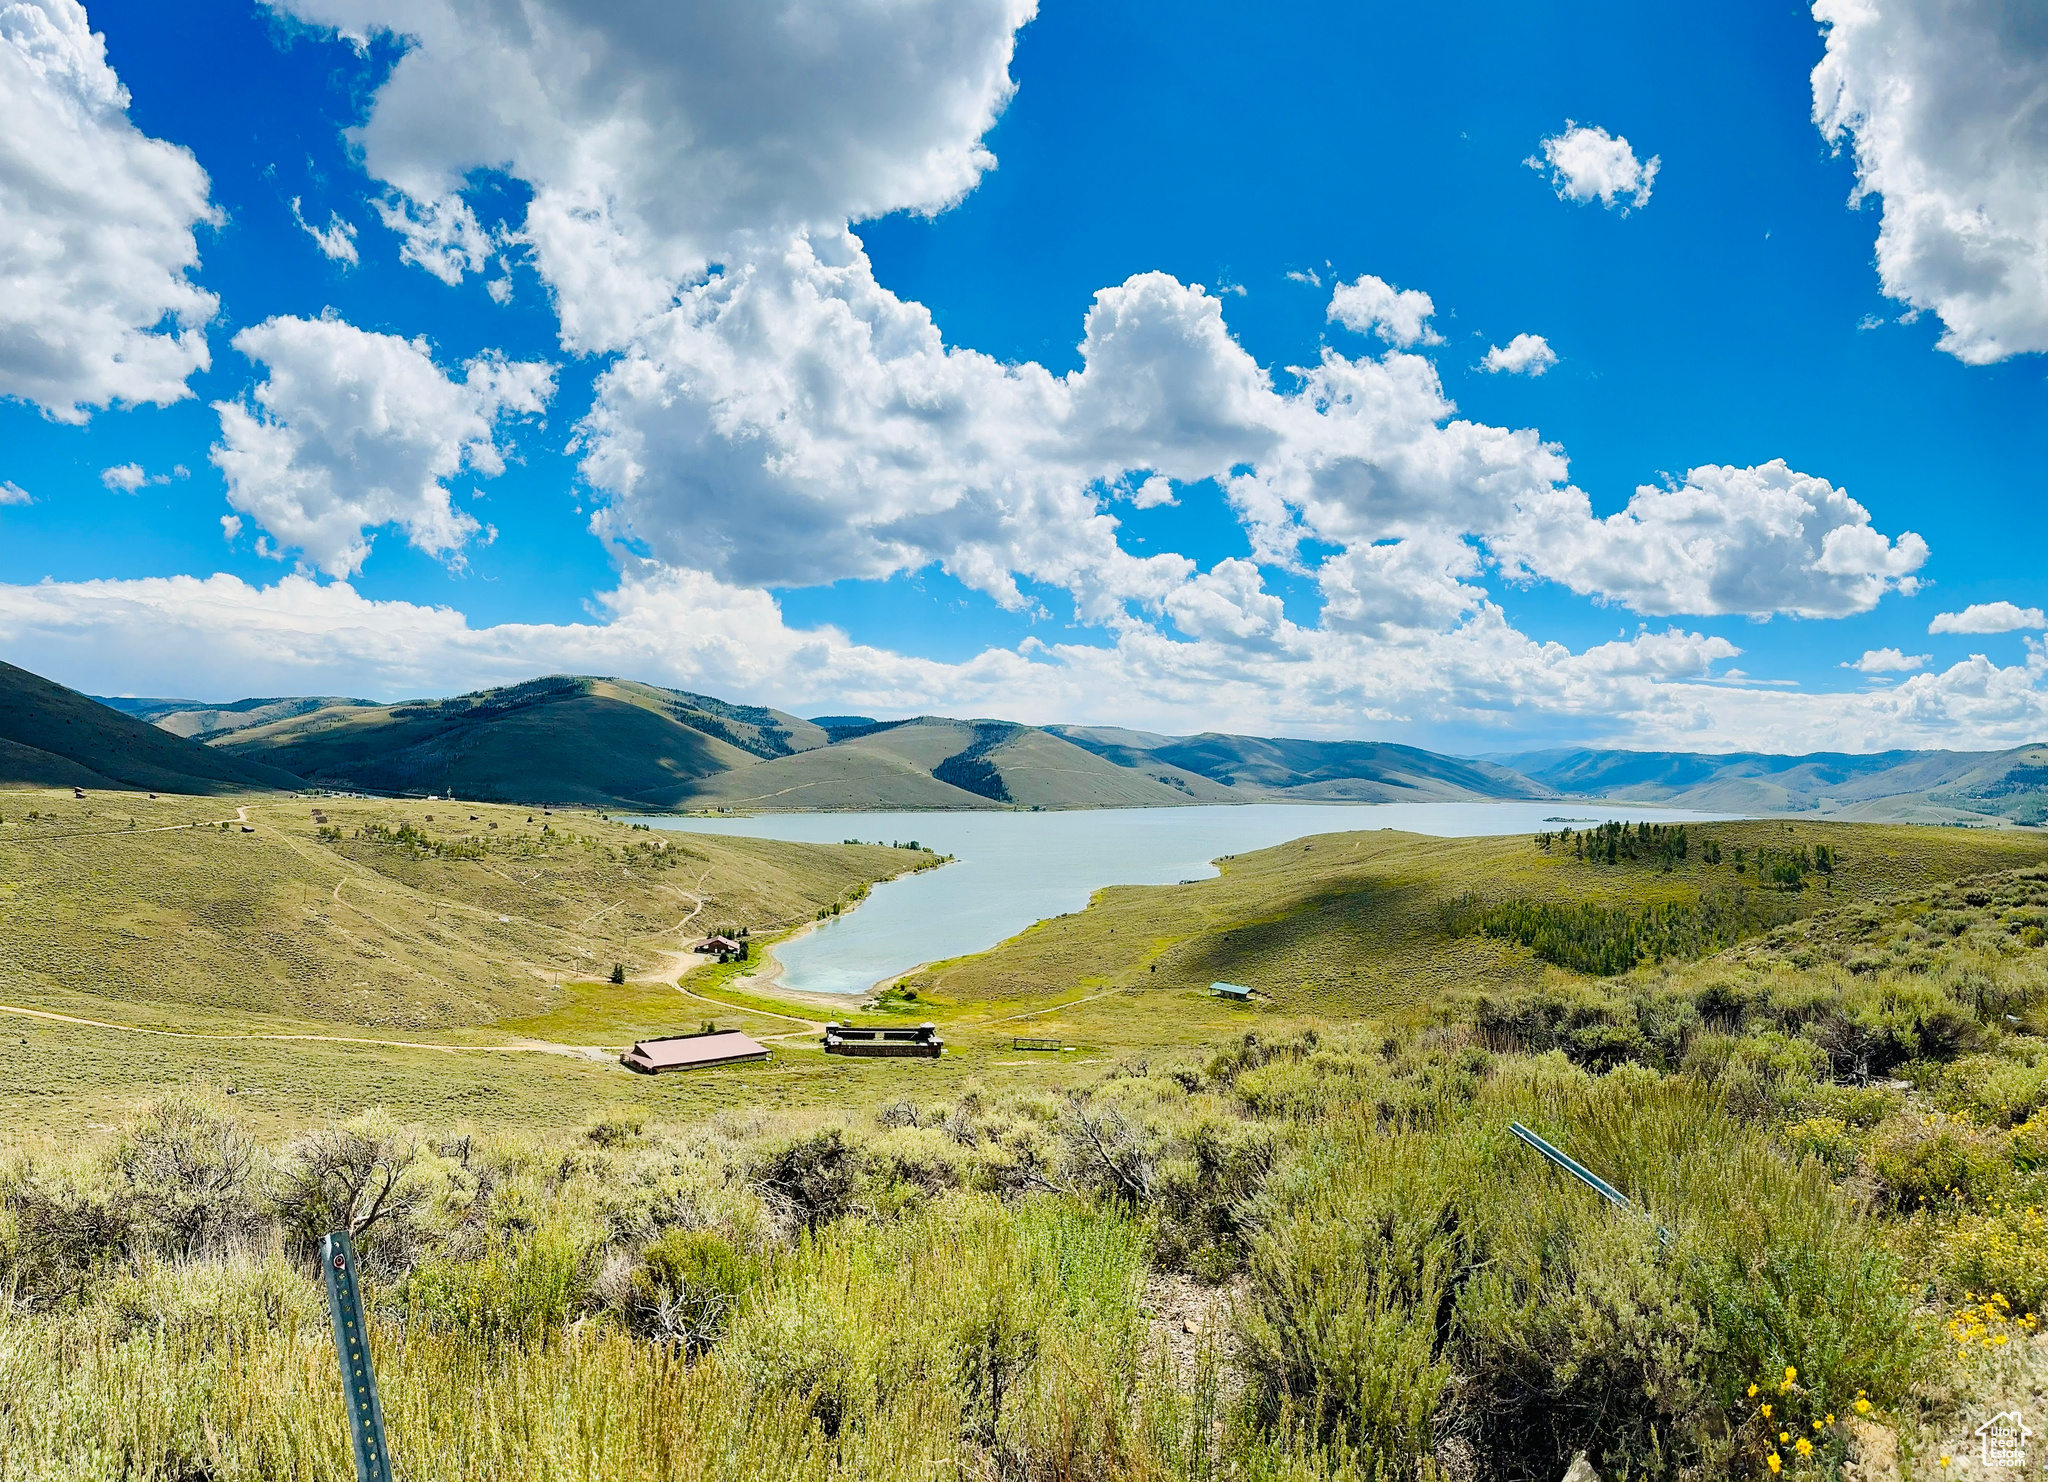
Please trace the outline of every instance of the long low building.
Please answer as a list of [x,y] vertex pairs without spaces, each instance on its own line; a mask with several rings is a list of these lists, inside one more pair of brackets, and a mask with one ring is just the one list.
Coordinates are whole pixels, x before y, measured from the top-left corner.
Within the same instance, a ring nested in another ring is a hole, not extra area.
[[835,1021],[827,1024],[823,1044],[826,1053],[860,1057],[913,1058],[939,1058],[943,1052],[943,1044],[933,1024],[928,1022],[914,1028],[875,1028],[846,1026]]
[[768,1060],[770,1051],[742,1032],[731,1030],[712,1030],[689,1034],[649,1039],[638,1042],[621,1057],[621,1063],[635,1071],[647,1074]]

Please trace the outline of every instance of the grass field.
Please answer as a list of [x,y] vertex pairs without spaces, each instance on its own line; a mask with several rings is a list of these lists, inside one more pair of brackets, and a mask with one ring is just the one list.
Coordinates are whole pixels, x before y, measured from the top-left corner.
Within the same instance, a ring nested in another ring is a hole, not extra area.
[[[570,1128],[609,1105],[668,1120],[755,1106],[786,1109],[876,1105],[893,1097],[1054,1088],[1118,1064],[1201,1050],[1254,1028],[1371,1016],[1422,1016],[1452,993],[1533,986],[1561,975],[1519,945],[1445,930],[1443,906],[1463,896],[1658,900],[1686,898],[1733,866],[1592,866],[1538,851],[1528,839],[1435,840],[1386,832],[1323,836],[1224,861],[1222,877],[1190,885],[1108,889],[1089,910],[1043,923],[989,953],[911,976],[912,1001],[893,996],[873,1018],[938,1022],[950,1048],[941,1062],[862,1063],[822,1055],[815,1025],[853,1010],[764,994],[745,965],[694,965],[677,990],[675,948],[708,926],[748,923],[764,943],[915,857],[898,850],[649,834],[587,812],[533,812],[461,803],[100,797],[11,792],[0,807],[0,1003],[114,1027],[0,1013],[0,1099],[17,1139],[60,1143],[81,1130],[116,1125],[161,1091],[200,1076],[230,1086],[252,1125],[282,1131],[378,1104],[407,1119]],[[1843,860],[1831,888],[1803,892],[1804,910],[2048,855],[2048,841],[2032,833],[1799,824],[1716,825],[1726,851],[1776,840],[1830,841]],[[708,1022],[757,1035],[776,1052],[770,1064],[684,1077],[632,1077],[611,1057],[637,1037],[693,1030]],[[1254,985],[1264,1000],[1235,1006],[1206,993],[1215,978]],[[602,978],[613,961],[661,976],[614,986]],[[415,828],[419,843],[379,843],[358,832]],[[1017,1051],[1016,1038],[1059,1039],[1065,1052]],[[465,842],[496,835],[481,859],[455,857]],[[321,838],[315,808],[342,837]]]
[[[985,954],[911,974],[868,1017],[942,1026],[945,1059],[865,1062],[822,1055],[816,1025],[847,1011],[765,988],[753,963],[679,965],[678,946],[707,927],[747,924],[762,945],[918,858],[894,849],[655,837],[595,815],[428,803],[7,794],[0,804],[0,1479],[321,1480],[346,1476],[345,1433],[308,1242],[343,1222],[358,1230],[395,1453],[406,1478],[748,1478],[1296,1482],[1551,1480],[1583,1449],[1606,1477],[1949,1477],[1975,1412],[2039,1395],[2048,1367],[2036,1320],[2048,1282],[2048,840],[2033,833],[1765,822],[1694,829],[1685,855],[1596,864],[1522,838],[1446,841],[1382,832],[1319,836],[1228,860],[1214,881],[1114,890]],[[1740,886],[1772,907],[1735,947],[1594,978],[1474,923],[1561,906],[1596,934],[1632,911],[1685,911]],[[773,1047],[769,1063],[647,1079],[611,1057],[637,1036],[741,1027]],[[1505,1134],[1522,1119],[1611,1176],[1669,1232],[1606,1209]],[[1797,892],[1756,887],[1797,852],[1810,865]],[[1209,997],[1215,977],[1255,986],[1249,1005]]]
[[[1425,1006],[1458,988],[1535,982],[1545,969],[1527,951],[1483,937],[1450,937],[1441,921],[1444,904],[1468,893],[1480,900],[1680,901],[1756,878],[1736,870],[1733,851],[1827,844],[1842,860],[1832,879],[1800,893],[1798,909],[1889,894],[1975,871],[2048,859],[2048,837],[2030,832],[1815,823],[1751,822],[1701,826],[1688,857],[1668,872],[1656,863],[1593,865],[1539,849],[1527,838],[1442,840],[1386,831],[1319,836],[1224,860],[1217,878],[1174,887],[1120,887],[1102,891],[1088,910],[1044,921],[987,953],[935,966],[907,978],[927,1000],[963,1005],[1107,991],[1187,992],[1220,980],[1250,985],[1287,1012],[1343,1017]],[[1722,846],[1722,863],[1706,864],[1699,845],[1710,838]]]
[[[1960,839],[1844,833],[1836,889],[1799,918],[1716,955],[1596,978],[1522,961],[1374,1019],[1219,1005],[1181,987],[1115,989],[1086,1003],[897,1000],[887,1012],[941,1016],[960,1052],[939,1063],[839,1063],[793,1048],[772,1067],[647,1081],[557,1055],[451,1060],[396,1050],[236,1048],[238,1069],[278,1078],[226,1090],[178,1084],[189,1065],[135,1063],[137,1103],[104,1136],[28,1142],[0,1173],[0,1477],[176,1481],[344,1477],[346,1435],[309,1248],[321,1228],[355,1227],[395,1459],[407,1479],[1098,1479],[1102,1482],[1386,1482],[1556,1478],[1580,1451],[1607,1477],[1948,1478],[1979,1414],[2039,1398],[2048,1367],[2035,1316],[2048,1296],[2048,872]],[[1417,891],[1455,902],[1481,877],[1504,895],[1575,884],[1514,866],[1527,840],[1440,846],[1458,865],[1431,873],[1425,846],[1366,837]],[[1613,1211],[1506,1134],[1520,1119],[1608,1174],[1651,1218]],[[644,984],[611,1001],[579,990],[553,1009],[562,1032],[663,1001]],[[1078,1064],[1006,1050],[1008,1032],[1066,1023],[1091,1042]],[[703,975],[703,998],[768,1023],[776,1012],[729,969]],[[1670,892],[1675,878],[1647,869],[1603,873],[1604,891]],[[1285,850],[1239,860],[1238,886],[1284,878]],[[1186,909],[1184,886],[1126,899],[1117,937],[1148,895],[1165,917]],[[1857,859],[1896,885],[1884,892],[1847,879]],[[327,1076],[393,1109],[364,1114]],[[86,1072],[44,1095],[90,1098]]]

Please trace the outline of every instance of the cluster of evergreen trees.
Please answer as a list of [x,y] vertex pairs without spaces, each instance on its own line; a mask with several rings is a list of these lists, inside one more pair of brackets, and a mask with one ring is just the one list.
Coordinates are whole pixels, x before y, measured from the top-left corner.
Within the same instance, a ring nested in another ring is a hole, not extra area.
[[1446,925],[1455,935],[1477,934],[1519,942],[1545,960],[1573,970],[1599,976],[1613,976],[1647,962],[1708,955],[1793,918],[1795,909],[1781,897],[1761,895],[1739,886],[1707,893],[1690,902],[1600,904],[1520,900],[1488,906],[1467,895],[1446,908]]
[[1645,822],[1633,824],[1611,821],[1577,833],[1570,826],[1555,834],[1547,832],[1536,835],[1536,843],[1545,853],[1560,852],[1593,863],[1651,862],[1669,867],[1688,858],[1689,838],[1685,825],[1670,826]]
[[[1535,835],[1537,848],[1595,864],[1651,863],[1668,871],[1688,858],[1692,845],[1685,825],[1609,822],[1576,833],[1571,827]],[[1761,847],[1749,852],[1736,845],[1726,852],[1737,874],[1747,874],[1753,865],[1758,883],[1781,891],[1803,890],[1808,874],[1817,874],[1830,881],[1840,861],[1832,847],[1824,843],[1781,848]],[[1711,836],[1699,840],[1699,858],[1710,867],[1723,863],[1723,845]]]
[[[1835,853],[1827,844],[1816,844],[1810,848],[1803,845],[1783,849],[1759,848],[1754,853],[1755,873],[1760,884],[1787,891],[1796,891],[1805,888],[1807,874],[1815,873],[1830,881],[1836,867]],[[1736,868],[1742,870],[1743,862],[1739,849],[1736,853]]]
[[[453,840],[438,839],[427,835],[412,823],[402,823],[395,829],[372,821],[358,830],[357,837],[370,842],[406,849],[414,858],[429,856],[446,859],[482,860],[488,855],[488,847],[482,838],[468,836]],[[338,827],[334,837],[340,837]]]

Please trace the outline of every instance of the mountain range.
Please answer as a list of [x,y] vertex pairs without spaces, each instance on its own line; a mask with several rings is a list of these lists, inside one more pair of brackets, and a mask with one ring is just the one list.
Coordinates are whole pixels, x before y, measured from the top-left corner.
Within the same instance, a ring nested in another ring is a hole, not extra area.
[[1734,813],[1801,812],[1858,820],[2048,824],[2048,744],[1995,752],[1930,751],[1789,756],[1575,749],[1460,757],[1389,743],[1271,738],[1220,733],[1174,736],[1126,729],[928,716],[890,721],[849,714],[811,717],[610,677],[554,676],[450,698],[387,704],[336,696],[255,698],[232,702],[89,697],[0,663],[0,783],[205,791],[304,786],[394,794],[446,794],[481,800],[578,804],[624,810],[959,809],[1155,806],[1255,801],[1358,802],[1500,800],[1635,801]]

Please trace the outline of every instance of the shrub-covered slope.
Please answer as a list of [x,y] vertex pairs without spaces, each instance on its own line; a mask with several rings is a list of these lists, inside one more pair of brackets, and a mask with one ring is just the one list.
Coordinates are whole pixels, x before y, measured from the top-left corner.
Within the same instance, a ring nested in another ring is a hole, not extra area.
[[239,759],[198,745],[20,668],[0,662],[0,785],[67,786],[202,793],[296,786],[299,779],[265,759]]
[[[791,927],[870,884],[930,858],[895,849],[656,834],[580,813],[552,815],[499,806],[333,800],[321,803],[245,795],[235,803],[168,795],[157,798],[10,794],[0,833],[0,1000],[128,1023],[142,1010],[157,1027],[184,1028],[195,1011],[425,1030],[541,1016],[565,1000],[564,980],[603,978],[616,962],[636,974],[664,967],[673,975],[689,939],[714,926]],[[637,1032],[696,1027],[679,1002]]]
[[[1655,1479],[1873,1476],[1887,1457],[1939,1476],[1986,1413],[2032,1401],[2048,1371],[2037,1315],[2048,1300],[2047,872],[2035,866],[1833,908],[1715,958],[1598,981],[1552,969],[1529,990],[1448,999],[1420,1022],[1308,1023],[1252,1008],[1228,1040],[1070,1072],[1057,1094],[936,1088],[941,1066],[880,1062],[836,1111],[700,1116],[679,1092],[660,1118],[594,1111],[578,1136],[356,1116],[263,1141],[237,1104],[201,1088],[168,1096],[102,1144],[0,1165],[1,1452],[29,1475],[66,1473],[101,1447],[134,1479],[267,1477],[286,1456],[323,1474],[347,1467],[314,1251],[323,1230],[355,1229],[394,1461],[419,1482],[526,1475],[536,1454],[572,1482],[775,1477],[875,1482],[992,1476],[1228,1482],[1388,1482],[1419,1477],[1555,1482],[1581,1453],[1600,1475]],[[1607,1177],[1630,1203],[1614,1208],[1513,1136],[1523,1123]]]

